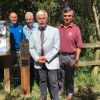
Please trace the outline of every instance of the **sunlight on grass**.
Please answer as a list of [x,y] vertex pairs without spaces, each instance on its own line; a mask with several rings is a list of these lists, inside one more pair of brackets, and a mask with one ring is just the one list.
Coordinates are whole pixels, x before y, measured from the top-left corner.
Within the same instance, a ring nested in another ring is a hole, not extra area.
[[[31,88],[32,88],[31,93],[30,95],[26,95],[26,96],[21,95],[21,86],[20,85],[15,88],[12,86],[11,87],[11,94],[6,94],[4,91],[4,83],[2,82],[0,82],[0,100],[38,100],[38,99],[40,95],[40,91],[39,87],[35,82],[34,85],[33,84]],[[94,79],[85,74],[85,76],[83,73],[79,73],[81,74],[77,76],[79,77],[75,77],[75,93],[77,93],[78,88],[79,90],[78,86],[82,86],[82,89],[86,89],[87,88],[83,88],[88,85],[92,87],[91,88],[95,94],[96,93],[99,92],[100,94],[100,73],[97,78],[98,79]],[[63,97],[59,96],[59,99],[62,100],[66,100],[66,97]],[[50,100],[50,96],[48,92],[48,97],[47,95],[48,100]],[[77,100],[76,98],[75,100]]]

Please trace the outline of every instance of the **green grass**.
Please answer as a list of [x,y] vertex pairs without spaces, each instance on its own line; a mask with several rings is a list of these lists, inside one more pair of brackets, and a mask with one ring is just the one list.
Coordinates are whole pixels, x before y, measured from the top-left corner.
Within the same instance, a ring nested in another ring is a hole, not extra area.
[[[34,84],[34,86],[32,86],[32,90],[30,95],[22,96],[21,93],[21,89],[19,85],[17,88],[10,89],[12,90],[11,93],[12,94],[5,94],[4,90],[2,90],[2,94],[0,91],[0,100],[38,100],[39,96],[40,96],[40,92],[39,88],[37,84]],[[95,93],[100,91],[100,82],[97,82],[97,80],[94,87],[92,87],[93,92],[95,92]],[[75,81],[75,87],[76,85],[75,89],[76,93],[78,90],[78,83],[77,86]],[[59,97],[60,99],[61,100],[67,100],[63,97]],[[85,88],[85,86],[81,84],[81,87]],[[48,100],[50,100],[50,97],[48,93]],[[100,99],[95,99],[98,100]],[[82,91],[84,91],[83,89]],[[76,98],[75,100],[77,100]]]
[[[34,86],[33,84],[31,88],[32,88],[31,94],[30,95],[22,96],[21,93],[21,87],[20,85],[15,88],[13,87],[15,86],[11,85],[11,94],[6,94],[4,91],[4,83],[2,82],[0,82],[0,100],[38,100],[38,99],[40,95],[40,91],[39,87],[35,82]],[[87,91],[87,86],[90,86],[92,90],[91,90],[94,94],[98,92],[99,92],[99,96],[100,94],[100,72],[97,77],[97,78],[94,79],[94,77],[93,79],[89,73],[85,73],[85,74],[82,72],[78,73],[77,74],[75,77],[75,92],[76,94],[79,89],[80,86],[82,89],[81,91],[84,92],[84,90]],[[65,98],[60,96],[60,98],[59,96],[60,100],[66,100]],[[50,100],[50,97],[48,92],[48,100]],[[79,100],[83,100],[85,99],[81,99]],[[97,99],[95,100],[100,100],[98,99]],[[77,100],[76,98],[75,100]]]

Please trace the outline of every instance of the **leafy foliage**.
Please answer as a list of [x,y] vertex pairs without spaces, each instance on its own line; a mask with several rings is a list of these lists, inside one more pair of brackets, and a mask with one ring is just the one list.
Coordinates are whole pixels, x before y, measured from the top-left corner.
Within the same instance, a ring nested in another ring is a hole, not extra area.
[[[54,25],[52,26],[57,26],[62,22],[62,18],[61,17],[63,16],[61,16],[63,8],[67,7],[68,6],[69,6],[74,9],[75,13],[75,24],[76,22],[81,29],[83,40],[83,42],[90,42],[89,40],[90,36],[93,36],[94,42],[96,39],[96,31],[95,31],[96,29],[94,17],[92,9],[93,4],[93,0],[46,0],[48,1],[44,0],[8,0],[4,1],[2,0],[0,4],[0,19],[4,20],[8,20],[9,13],[13,11],[17,12],[17,13],[19,17],[19,21],[20,23],[24,23],[24,18],[25,12],[30,11],[34,13],[34,17],[36,13],[36,12],[41,9],[43,9],[47,11],[49,15],[49,24]],[[99,0],[97,0],[97,8],[99,13],[100,7],[99,8],[100,3]]]
[[[90,67],[86,67],[88,68],[80,67],[82,68],[78,68],[75,75],[76,77],[75,76],[76,87],[79,86],[83,86],[81,87],[88,86],[94,87],[95,85],[94,79],[91,77],[91,73],[89,72],[93,69]],[[91,81],[92,81],[92,82],[91,83]]]
[[90,23],[90,20],[81,18],[82,17],[76,16],[74,21],[75,21],[76,24],[80,27],[82,34],[83,42],[86,43],[90,42],[89,39],[92,34],[93,38],[95,38],[96,34],[95,36],[95,32],[96,28],[94,23]]
[[[50,19],[49,20],[49,24],[53,25],[54,26],[58,26],[62,21],[61,15],[62,13],[63,8],[69,6],[74,9],[75,13],[75,18],[74,22],[80,27],[82,34],[83,42],[88,43],[86,42],[91,42],[90,39],[91,35],[93,39],[92,42],[95,42],[97,40],[96,33],[96,27],[93,13],[92,9],[93,3],[94,0],[5,0],[0,0],[0,20],[8,20],[9,13],[13,11],[14,11],[18,14],[19,20],[20,23],[24,23],[24,16],[27,11],[30,11],[34,13],[34,17],[38,10],[43,9],[47,11],[49,15]],[[92,78],[90,72],[91,74],[92,67],[88,67],[84,68],[78,68],[75,75],[76,76],[75,79],[76,86],[80,85],[83,86],[89,85],[93,87],[96,84],[94,79]],[[83,51],[82,49],[81,60],[90,60],[94,59],[94,54],[93,56],[94,50],[92,49],[84,49]],[[32,90],[35,90],[33,91],[32,91],[32,95],[37,95],[34,98],[34,100],[38,100],[37,99],[38,94],[35,93],[39,93],[39,90],[37,86],[35,86]],[[95,0],[97,3],[96,2],[96,7],[99,15],[100,9],[100,0]],[[0,84],[0,89],[2,88],[3,90],[3,84],[4,83]],[[14,93],[15,93],[15,91],[11,92]],[[99,77],[98,79],[100,80]],[[7,96],[9,96],[8,94]]]

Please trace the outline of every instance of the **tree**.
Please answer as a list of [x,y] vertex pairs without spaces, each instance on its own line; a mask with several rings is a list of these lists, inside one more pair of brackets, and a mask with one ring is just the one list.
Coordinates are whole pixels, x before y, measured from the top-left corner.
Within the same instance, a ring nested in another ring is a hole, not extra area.
[[97,0],[94,0],[93,5],[92,9],[93,8],[94,17],[96,25],[97,33],[98,40],[100,40],[100,27],[99,22],[100,18],[100,14],[97,7]]
[[[92,35],[94,39],[95,38],[97,34],[98,37],[100,37],[100,25],[99,27],[100,21],[99,23],[100,19],[100,0],[1,0],[0,5],[0,19],[4,20],[8,20],[8,16],[11,11],[13,11],[17,12],[19,18],[19,22],[24,23],[24,16],[27,11],[30,11],[34,13],[34,17],[36,13],[39,9],[43,9],[47,11],[50,17],[49,23],[52,25],[56,26],[60,23],[62,22],[61,13],[62,15],[62,10],[66,7],[68,6],[72,8],[73,10],[74,8],[75,13],[75,17],[76,17],[75,21],[79,26],[81,29],[84,42],[88,42],[89,37]],[[97,30],[97,31],[94,30],[98,29]],[[96,35],[95,34],[96,32]]]

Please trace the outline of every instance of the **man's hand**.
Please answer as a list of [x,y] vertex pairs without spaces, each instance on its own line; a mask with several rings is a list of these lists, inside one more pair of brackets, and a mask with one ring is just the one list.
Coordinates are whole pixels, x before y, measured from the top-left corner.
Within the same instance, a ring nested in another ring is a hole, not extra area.
[[21,57],[21,51],[17,51],[17,57]]
[[47,60],[45,56],[40,56],[38,60],[38,61],[40,64],[44,64],[46,61]]
[[78,59],[77,59],[73,62],[72,66],[76,68],[77,68],[78,64]]

